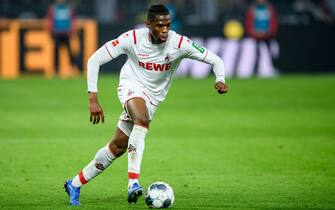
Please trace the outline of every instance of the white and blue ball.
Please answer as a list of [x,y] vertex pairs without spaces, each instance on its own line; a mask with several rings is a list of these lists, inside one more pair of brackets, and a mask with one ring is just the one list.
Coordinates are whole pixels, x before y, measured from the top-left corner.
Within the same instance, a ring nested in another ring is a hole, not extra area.
[[172,206],[174,202],[175,198],[174,193],[172,187],[168,184],[164,182],[154,182],[148,187],[147,192],[145,199],[145,201],[150,208],[168,208]]

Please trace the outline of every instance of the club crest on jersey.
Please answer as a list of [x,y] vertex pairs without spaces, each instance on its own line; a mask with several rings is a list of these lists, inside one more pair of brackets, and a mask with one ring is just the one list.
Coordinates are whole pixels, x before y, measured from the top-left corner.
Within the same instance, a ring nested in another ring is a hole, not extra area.
[[167,61],[167,63],[171,61],[172,60],[172,56],[168,53],[167,52],[165,59],[164,57],[165,61],[166,63]]
[[130,89],[128,89],[128,94],[127,95],[128,97],[134,94],[135,92]]

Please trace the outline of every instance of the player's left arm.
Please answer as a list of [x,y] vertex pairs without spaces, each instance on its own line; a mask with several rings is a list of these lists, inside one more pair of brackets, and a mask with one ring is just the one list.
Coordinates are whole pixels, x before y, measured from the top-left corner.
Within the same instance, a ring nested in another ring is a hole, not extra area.
[[228,91],[228,86],[225,82],[225,79],[224,64],[222,60],[222,59],[212,52],[210,50],[206,49],[207,54],[203,60],[202,61],[211,65],[212,65],[214,73],[215,73],[216,77],[215,85],[215,89],[221,94],[229,92]]
[[224,65],[223,60],[215,54],[209,50],[199,45],[187,38],[186,39],[185,43],[183,43],[183,47],[184,53],[186,57],[206,63],[212,65],[214,73],[216,77],[215,86],[214,86],[217,91],[221,94],[229,92],[228,91],[228,86],[225,82],[225,78]]

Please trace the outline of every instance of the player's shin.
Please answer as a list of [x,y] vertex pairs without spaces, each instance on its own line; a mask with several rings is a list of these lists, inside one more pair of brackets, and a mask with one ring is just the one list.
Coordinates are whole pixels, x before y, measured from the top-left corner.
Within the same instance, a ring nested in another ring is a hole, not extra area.
[[115,156],[110,150],[107,144],[106,146],[100,149],[96,154],[94,159],[77,175],[73,178],[72,184],[76,187],[80,187],[85,184],[92,179],[102,172],[105,169],[109,166],[116,157]]
[[148,129],[144,127],[138,125],[134,125],[133,129],[129,137],[128,146],[128,170],[129,186],[131,186],[134,182],[138,182],[138,179],[140,174],[140,170],[143,153],[145,145],[145,137],[147,133]]

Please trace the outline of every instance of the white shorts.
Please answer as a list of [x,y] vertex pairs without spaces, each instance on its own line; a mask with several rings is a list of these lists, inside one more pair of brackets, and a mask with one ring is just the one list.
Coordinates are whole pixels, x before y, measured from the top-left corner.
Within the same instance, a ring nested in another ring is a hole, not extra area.
[[151,121],[158,107],[158,104],[154,104],[152,99],[150,98],[150,94],[142,88],[131,84],[130,83],[126,85],[122,84],[118,86],[117,90],[119,99],[121,103],[124,110],[121,114],[119,118],[119,121],[118,126],[125,134],[129,136],[131,132],[133,125],[132,119],[131,118],[128,114],[126,110],[126,104],[130,99],[139,97],[140,98],[144,99],[148,110],[149,116],[149,120]]

